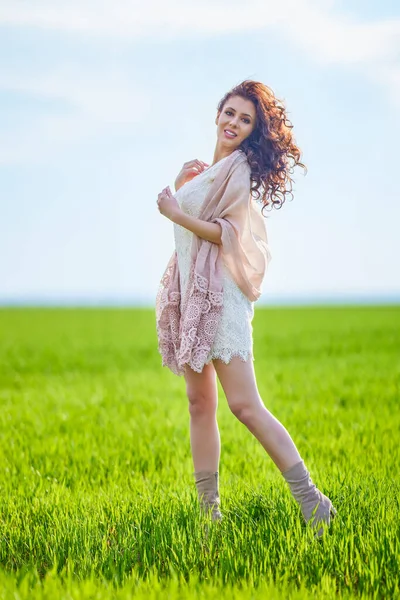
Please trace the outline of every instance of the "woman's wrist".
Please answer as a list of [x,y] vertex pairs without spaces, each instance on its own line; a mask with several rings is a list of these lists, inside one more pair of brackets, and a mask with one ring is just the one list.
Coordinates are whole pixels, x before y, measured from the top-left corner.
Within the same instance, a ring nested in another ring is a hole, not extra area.
[[221,225],[190,216],[181,209],[177,210],[175,208],[170,218],[177,224],[187,229],[199,237],[206,240],[217,244],[221,244],[222,234],[222,229]]
[[170,213],[169,218],[170,220],[177,224],[179,224],[181,214],[183,213],[182,209],[178,208],[176,208]]

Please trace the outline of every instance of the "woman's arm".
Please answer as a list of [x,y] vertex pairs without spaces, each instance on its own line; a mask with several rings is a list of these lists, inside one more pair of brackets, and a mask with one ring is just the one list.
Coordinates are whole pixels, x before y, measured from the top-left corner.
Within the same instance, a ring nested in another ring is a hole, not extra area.
[[173,222],[187,229],[201,238],[217,244],[221,244],[221,239],[222,227],[217,223],[213,223],[193,217],[185,213],[181,210],[174,212],[171,218]]
[[176,191],[178,191],[184,184],[185,183],[181,183],[180,185],[176,183],[176,180],[174,184],[175,190]]
[[216,244],[221,244],[222,234],[222,227],[217,223],[213,223],[187,215],[180,207],[176,199],[172,194],[169,187],[164,188],[158,196],[157,204],[161,213],[173,222],[187,229],[195,234],[199,237]]

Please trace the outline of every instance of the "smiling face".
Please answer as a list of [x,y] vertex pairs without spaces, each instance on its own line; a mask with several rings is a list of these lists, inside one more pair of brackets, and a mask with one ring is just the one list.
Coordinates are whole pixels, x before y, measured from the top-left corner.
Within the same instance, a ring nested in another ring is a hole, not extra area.
[[[215,122],[217,126],[217,143],[220,148],[231,152],[238,148],[243,141],[252,133],[256,126],[256,109],[254,103],[250,100],[245,99],[239,96],[233,96],[227,100],[221,112],[218,112],[217,117]],[[229,132],[236,134],[232,137]]]

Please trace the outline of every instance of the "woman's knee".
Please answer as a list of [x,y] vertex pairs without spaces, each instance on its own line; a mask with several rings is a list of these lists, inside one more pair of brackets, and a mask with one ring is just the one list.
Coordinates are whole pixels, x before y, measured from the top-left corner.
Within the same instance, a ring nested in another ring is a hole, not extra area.
[[218,402],[218,393],[217,388],[216,373],[212,364],[208,364],[203,367],[202,373],[197,373],[188,367],[185,374],[186,386],[186,391],[189,402],[189,411],[192,416],[211,414],[215,414]]
[[262,403],[258,390],[255,377],[254,366],[250,359],[245,362],[239,357],[234,356],[227,365],[222,360],[216,359],[214,365],[225,394],[231,412],[241,421],[245,423],[252,419]]
[[252,424],[253,420],[258,418],[259,413],[260,409],[265,408],[261,399],[259,398],[255,398],[251,401],[244,400],[240,399],[228,399],[228,404],[231,411],[237,419],[246,425]]
[[229,403],[229,406],[230,410],[235,417],[240,421],[245,424],[247,422],[250,417],[250,407],[245,403],[238,401],[240,402],[237,402]]
[[217,397],[213,394],[207,393],[201,390],[195,389],[194,390],[188,389],[187,391],[187,395],[189,403],[188,407],[190,415],[193,417],[208,415],[215,415],[217,408]]

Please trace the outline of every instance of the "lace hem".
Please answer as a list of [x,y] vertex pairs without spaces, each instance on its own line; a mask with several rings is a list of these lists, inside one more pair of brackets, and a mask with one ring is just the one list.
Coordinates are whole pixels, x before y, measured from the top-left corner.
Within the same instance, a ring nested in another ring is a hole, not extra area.
[[210,290],[208,279],[195,271],[195,261],[191,266],[187,291],[181,311],[181,305],[182,297],[178,280],[179,274],[176,253],[175,252],[168,265],[160,283],[156,301],[156,325],[159,344],[158,348],[162,358],[162,365],[169,367],[171,371],[177,375],[183,375],[186,363],[197,372],[202,372],[205,361],[212,347],[220,320],[223,306],[223,292]]
[[255,360],[254,355],[251,351],[245,350],[241,351],[239,350],[234,350],[227,348],[222,349],[214,350],[209,355],[205,364],[209,364],[213,359],[218,359],[222,360],[225,364],[229,364],[233,357],[239,357],[243,362],[247,362],[250,359]]

